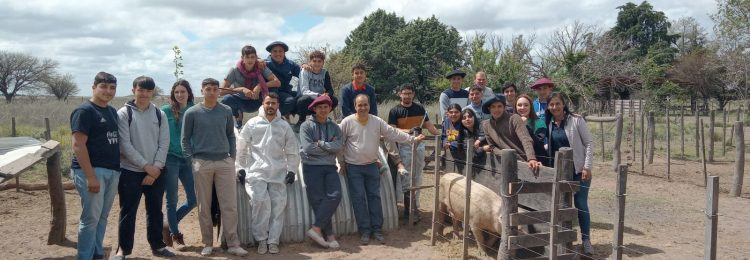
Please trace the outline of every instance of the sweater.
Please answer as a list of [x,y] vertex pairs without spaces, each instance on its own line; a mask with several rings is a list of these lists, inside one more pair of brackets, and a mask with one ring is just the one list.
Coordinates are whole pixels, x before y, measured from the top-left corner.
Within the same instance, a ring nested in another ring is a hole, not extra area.
[[334,123],[330,118],[323,124],[318,122],[313,114],[300,126],[300,132],[301,150],[300,154],[305,165],[336,165],[336,154],[341,151],[343,143],[342,136],[342,132],[338,124]]
[[449,88],[440,94],[439,100],[440,110],[440,120],[445,120],[445,115],[448,111],[448,107],[452,104],[459,104],[461,108],[465,107],[469,102],[468,98],[469,92],[463,89],[459,89],[458,91],[454,91],[453,89]]
[[228,156],[234,158],[236,154],[236,137],[234,131],[234,120],[230,108],[224,104],[218,103],[212,109],[206,108],[203,103],[190,107],[185,113],[182,128],[182,137],[181,141],[184,158],[194,157],[199,159],[216,161],[226,159]]
[[[166,115],[153,104],[150,104],[146,109],[142,111],[135,105],[134,101],[130,101],[118,110],[118,131],[120,135],[120,145],[121,157],[120,164],[122,168],[136,172],[144,172],[145,165],[153,165],[159,168],[163,168],[166,162],[166,158],[169,147],[170,137],[169,127],[166,119]],[[129,106],[132,110],[132,116],[130,119],[127,111]],[[160,123],[156,113],[160,113],[162,119]]]
[[175,117],[172,111],[172,106],[169,104],[162,106],[161,110],[165,113],[167,121],[169,126],[170,138],[168,154],[176,157],[183,158],[181,142],[182,128],[182,122],[184,119],[184,115],[188,108],[192,107],[194,104],[192,103],[188,103],[187,106],[180,109],[179,120]]
[[526,123],[522,120],[520,116],[516,114],[511,114],[504,112],[500,117],[496,119],[492,117],[488,120],[482,121],[481,127],[486,136],[486,140],[491,147],[494,154],[499,155],[502,149],[515,149],[520,159],[525,161],[532,160],[536,160],[536,158],[533,146],[533,142],[526,127]]
[[351,82],[342,87],[341,92],[341,96],[340,100],[341,104],[342,116],[345,117],[356,113],[355,106],[354,102],[357,95],[361,94],[365,94],[369,97],[370,109],[369,114],[378,116],[377,104],[377,100],[374,88],[368,84],[365,84],[365,88],[364,91],[355,91]]
[[289,60],[286,58],[279,64],[273,61],[272,57],[269,55],[266,61],[266,65],[273,73],[277,77],[281,83],[279,91],[290,93],[292,92],[292,87],[290,83],[293,76],[299,78],[301,70],[300,66],[294,62]]
[[385,121],[378,117],[370,114],[367,121],[363,126],[357,119],[357,115],[353,114],[343,119],[340,125],[344,144],[343,151],[345,162],[349,164],[360,165],[366,165],[378,161],[380,144],[380,137],[382,136],[387,140],[399,143],[413,143],[415,138],[389,125]]
[[[583,117],[575,115],[569,114],[566,116],[564,128],[569,144],[573,150],[574,164],[576,173],[580,173],[584,169],[592,169],[593,161],[593,149],[594,145],[592,136]],[[549,121],[548,129],[552,129],[552,120]]]
[[328,93],[332,97],[334,96],[334,92],[329,74],[326,69],[322,69],[319,73],[315,73],[311,71],[307,70],[303,70],[300,74],[299,81],[297,88],[297,96],[302,96],[304,95],[316,97],[324,93]]

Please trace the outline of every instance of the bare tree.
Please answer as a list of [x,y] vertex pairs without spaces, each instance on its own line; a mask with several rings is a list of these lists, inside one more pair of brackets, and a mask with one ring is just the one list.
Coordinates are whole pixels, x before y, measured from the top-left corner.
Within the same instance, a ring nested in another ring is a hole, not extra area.
[[59,100],[63,100],[67,101],[68,97],[78,94],[80,90],[77,85],[74,81],[72,75],[68,73],[63,75],[54,75],[45,80],[45,84],[44,88],[48,94],[53,95]]
[[12,99],[21,92],[36,88],[45,80],[55,73],[55,71],[59,64],[55,61],[50,59],[42,59],[23,53],[17,53],[4,51],[0,51],[0,91],[5,97],[7,103],[11,103]]

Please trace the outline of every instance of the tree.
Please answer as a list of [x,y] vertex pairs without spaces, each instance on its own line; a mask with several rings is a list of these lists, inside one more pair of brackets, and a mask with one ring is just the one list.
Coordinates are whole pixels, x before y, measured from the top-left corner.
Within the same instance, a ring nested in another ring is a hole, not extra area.
[[708,43],[707,39],[707,35],[704,28],[700,26],[696,20],[692,17],[683,17],[671,23],[669,30],[670,33],[681,37],[676,42],[676,47],[680,56],[685,55],[694,51],[705,48],[706,44]]
[[68,73],[63,75],[54,75],[45,80],[45,84],[44,88],[48,94],[55,96],[59,100],[63,100],[67,101],[68,97],[78,94],[79,90],[78,86],[74,81],[72,75]]
[[[505,44],[501,37],[495,35],[482,33],[478,33],[467,40],[464,49],[466,49],[466,63],[472,75],[479,71],[484,71],[487,75],[489,86],[495,85],[495,90],[499,91],[501,86],[505,83],[512,82],[521,88],[526,86],[531,77],[533,67],[533,63],[531,55],[531,50],[534,41],[534,37],[524,37],[524,35],[513,36],[509,44]],[[466,78],[470,82],[474,79]]]
[[176,44],[172,49],[174,56],[173,62],[175,65],[175,69],[173,73],[175,77],[176,80],[179,80],[184,73],[182,69],[183,69],[183,65],[182,62],[183,60],[180,49]]
[[5,97],[7,103],[11,103],[13,98],[18,94],[23,92],[32,90],[36,88],[45,80],[55,73],[59,63],[50,59],[41,59],[27,54],[10,52],[4,51],[0,51],[0,91]]
[[725,82],[730,88],[735,89],[740,97],[746,99],[750,98],[750,85],[748,81],[748,72],[750,72],[750,1],[746,0],[717,0],[718,7],[716,13],[710,16],[717,25],[713,28],[717,36],[717,43],[719,46],[718,56],[723,65],[727,70],[724,77]]
[[627,48],[632,49],[634,58],[640,58],[645,57],[649,50],[653,46],[659,43],[666,43],[667,48],[676,42],[678,35],[670,35],[668,30],[670,25],[665,14],[660,11],[654,11],[652,6],[646,0],[639,5],[630,2],[624,5],[618,7],[619,10],[616,25],[610,31],[614,36],[624,40]]
[[731,98],[730,91],[722,80],[725,69],[719,62],[715,52],[708,50],[697,50],[684,55],[680,59],[669,71],[669,78],[679,83],[683,89],[688,89],[695,95],[700,97],[706,106],[710,98],[716,98],[719,102],[719,107],[722,109]]

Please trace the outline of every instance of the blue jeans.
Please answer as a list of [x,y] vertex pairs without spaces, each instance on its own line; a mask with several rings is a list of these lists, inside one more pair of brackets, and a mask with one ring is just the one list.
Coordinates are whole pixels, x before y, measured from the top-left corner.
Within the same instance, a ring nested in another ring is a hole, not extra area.
[[[581,186],[579,191],[574,194],[574,204],[578,211],[578,218],[582,236],[582,240],[588,240],[590,235],[590,216],[588,204],[588,195],[591,182],[591,178],[587,181],[581,181],[580,184]],[[580,181],[582,173],[577,173],[573,176],[575,181]]]
[[297,91],[288,91],[280,90],[278,86],[274,88],[269,88],[269,93],[272,92],[279,94],[279,112],[283,115],[293,114],[299,112],[296,111],[297,97]]
[[358,228],[360,234],[365,234],[369,235],[373,232],[382,232],[383,214],[380,195],[380,174],[377,165],[374,163],[364,165],[346,164],[349,193]]
[[120,173],[119,171],[110,169],[94,167],[95,175],[100,185],[100,191],[97,193],[88,192],[87,179],[82,169],[72,169],[71,176],[81,199],[82,210],[79,223],[78,234],[78,254],[77,259],[91,260],[95,255],[104,256],[103,241],[107,225],[107,219],[112,206],[117,189]]
[[120,181],[118,185],[118,189],[120,205],[120,215],[118,229],[118,237],[120,249],[123,251],[123,255],[130,255],[134,244],[134,236],[135,232],[137,211],[141,200],[142,194],[145,198],[147,240],[152,250],[160,249],[166,246],[162,238],[163,219],[162,204],[164,195],[165,185],[164,179],[161,175],[154,181],[152,185],[142,185],[146,172],[137,172],[121,169]]
[[246,112],[250,113],[257,112],[262,104],[259,99],[255,100],[246,100],[239,97],[235,95],[225,95],[221,102],[221,103],[226,105],[230,107],[232,111],[232,114],[235,118],[239,116],[241,112]]
[[331,220],[337,209],[342,196],[341,191],[341,187],[336,165],[309,165],[303,164],[304,181],[307,186],[306,190],[309,202],[315,214],[315,220],[314,225],[320,228],[325,236],[334,235],[333,232]]
[[[186,159],[168,154],[166,162],[166,175],[159,178],[165,178],[166,186],[166,201],[167,219],[169,226],[170,234],[176,234],[180,233],[178,226],[179,222],[194,208],[197,206],[197,203],[194,186],[194,182],[191,163]],[[178,183],[178,179],[182,184],[185,191],[187,201],[177,208],[179,187]]]

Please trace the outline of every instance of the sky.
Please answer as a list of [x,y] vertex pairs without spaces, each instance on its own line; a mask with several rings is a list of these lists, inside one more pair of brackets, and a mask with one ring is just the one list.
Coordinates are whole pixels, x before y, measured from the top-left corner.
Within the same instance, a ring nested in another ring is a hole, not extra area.
[[[276,40],[284,41],[291,47],[287,56],[296,59],[299,48],[320,47],[342,48],[349,33],[360,24],[365,16],[380,8],[410,20],[435,16],[443,23],[455,27],[463,37],[469,37],[477,33],[492,33],[508,39],[515,35],[535,35],[537,44],[543,43],[554,30],[578,21],[608,29],[614,26],[619,6],[629,1],[585,0],[549,0],[533,1],[513,0],[495,1],[473,0],[432,1],[384,0],[251,1],[235,0],[116,0],[112,1],[92,0],[0,0],[0,50],[26,53],[34,56],[54,59],[60,63],[59,72],[72,74],[81,91],[79,95],[89,97],[94,76],[99,71],[110,72],[118,78],[117,96],[130,95],[132,80],[141,75],[151,76],[162,89],[168,92],[175,79],[172,47],[176,45],[182,50],[184,78],[197,87],[204,78],[211,77],[222,81],[229,69],[239,60],[241,47],[248,44],[256,47],[259,57],[266,58],[265,46]],[[670,20],[689,16],[695,18],[709,33],[714,27],[709,15],[716,12],[716,0],[655,0],[649,2],[655,10],[664,12]]]

